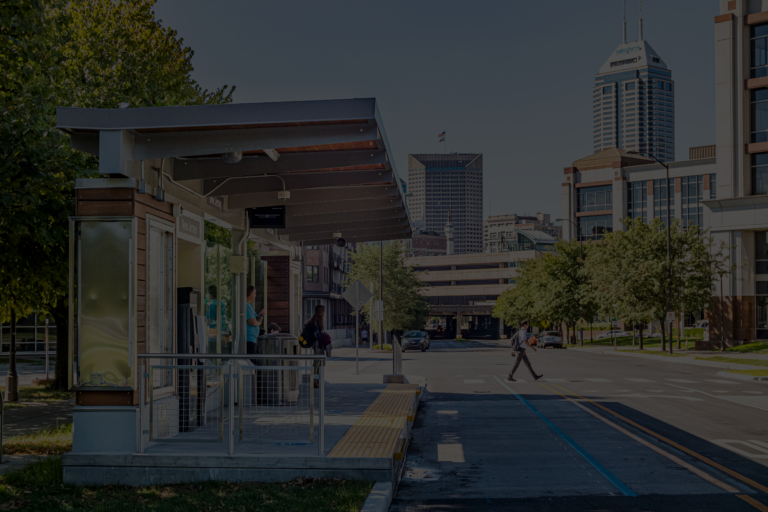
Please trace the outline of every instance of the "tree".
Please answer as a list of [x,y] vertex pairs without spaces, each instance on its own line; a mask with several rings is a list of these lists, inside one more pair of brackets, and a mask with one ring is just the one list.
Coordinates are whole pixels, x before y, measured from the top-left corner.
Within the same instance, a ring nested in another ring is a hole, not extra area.
[[[722,247],[718,253],[711,250],[711,239],[694,227],[683,231],[678,220],[673,221],[670,231],[670,261],[667,257],[667,232],[663,222],[657,218],[651,224],[643,223],[641,219],[627,220],[627,230],[610,233],[598,247],[588,265],[590,274],[597,293],[598,301],[603,308],[613,308],[621,317],[634,321],[657,320],[664,326],[669,301],[673,311],[704,309],[710,302],[712,286],[716,276],[713,261],[723,257]],[[662,328],[662,349],[666,342],[666,333]]]
[[225,103],[231,101],[234,88],[223,87],[212,92],[201,89],[191,77],[193,53],[173,31],[162,26],[151,10],[154,0],[81,0],[67,3],[57,0],[7,0],[0,11],[0,121],[0,316],[4,322],[13,312],[22,317],[37,309],[50,312],[57,327],[56,388],[68,387],[66,361],[68,351],[67,326],[68,254],[68,217],[74,214],[74,179],[96,176],[98,159],[70,149],[68,138],[56,129],[55,108],[59,106],[114,108],[124,101],[133,107]]
[[[492,315],[516,326],[525,318],[532,324],[541,324],[545,321],[555,325],[565,323],[569,332],[572,327],[575,333],[576,324],[580,318],[592,318],[596,307],[590,289],[590,284],[581,261],[582,248],[576,240],[556,242],[554,253],[542,253],[542,257],[522,261],[515,280],[515,287],[506,290],[500,295]],[[589,247],[583,247],[584,252],[589,252]]]
[[[413,268],[405,264],[406,252],[404,246],[398,241],[386,243],[383,247],[383,280],[384,331],[397,330],[421,330],[425,320],[429,313],[429,304],[420,292],[424,285]],[[379,244],[359,244],[356,250],[350,252],[352,262],[347,285],[359,279],[367,288],[373,282],[372,292],[376,301],[379,296]],[[371,332],[378,332],[377,322],[373,322],[369,302],[361,308],[371,325]]]

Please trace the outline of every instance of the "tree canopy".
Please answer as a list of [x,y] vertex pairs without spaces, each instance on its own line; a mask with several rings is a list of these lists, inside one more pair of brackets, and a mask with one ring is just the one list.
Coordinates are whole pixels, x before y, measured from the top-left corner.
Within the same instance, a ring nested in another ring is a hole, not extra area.
[[[419,291],[425,286],[419,279],[414,269],[405,263],[406,251],[400,242],[390,242],[383,245],[383,285],[384,331],[396,330],[421,329],[429,312],[429,305]],[[373,284],[374,301],[379,298],[379,244],[360,244],[355,251],[351,251],[352,264],[348,278],[348,284],[358,279],[368,288]],[[378,327],[377,322],[371,322],[370,304],[366,303],[362,309],[371,324],[371,332],[377,332]]]
[[[175,31],[162,25],[151,10],[155,0],[6,0],[0,12],[0,183],[0,321],[6,321],[12,308],[22,317],[34,310],[51,311],[58,326],[58,353],[67,353],[66,314],[68,239],[68,217],[74,214],[74,180],[97,176],[98,162],[96,158],[71,149],[68,138],[55,128],[57,106],[116,108],[124,102],[133,107],[225,103],[231,101],[234,88],[223,87],[212,92],[203,89],[191,78],[193,50],[185,46]],[[57,360],[57,379],[61,379],[66,359]]]

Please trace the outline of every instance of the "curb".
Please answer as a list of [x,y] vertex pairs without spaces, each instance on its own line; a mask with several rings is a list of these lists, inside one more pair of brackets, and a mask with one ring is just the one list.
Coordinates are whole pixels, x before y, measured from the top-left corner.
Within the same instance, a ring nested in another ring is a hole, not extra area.
[[741,380],[752,381],[768,381],[768,377],[761,377],[742,374],[738,374],[726,372],[718,372],[717,376],[735,379]]
[[391,482],[376,482],[366,500],[360,512],[387,512],[390,506],[393,498],[393,486]]

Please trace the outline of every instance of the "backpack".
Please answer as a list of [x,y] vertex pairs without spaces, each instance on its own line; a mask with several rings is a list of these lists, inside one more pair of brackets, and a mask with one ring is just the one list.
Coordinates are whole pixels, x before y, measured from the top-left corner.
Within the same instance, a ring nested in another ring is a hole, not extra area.
[[299,344],[301,347],[306,349],[314,347],[316,341],[316,326],[308,322],[308,323],[304,325],[302,332],[298,339]]
[[520,351],[522,346],[524,351],[525,340],[522,336],[522,329],[519,329],[513,336],[511,340],[512,349],[515,351]]
[[324,332],[322,333],[321,333],[319,342],[318,347],[322,349],[326,349],[327,347],[331,346],[332,342],[332,340],[329,334]]

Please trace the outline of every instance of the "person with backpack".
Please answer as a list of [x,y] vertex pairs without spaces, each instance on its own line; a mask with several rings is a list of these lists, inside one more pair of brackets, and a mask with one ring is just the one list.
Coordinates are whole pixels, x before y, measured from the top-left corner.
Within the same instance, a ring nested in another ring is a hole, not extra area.
[[513,353],[516,357],[515,363],[508,376],[507,380],[513,382],[517,381],[512,377],[522,361],[524,362],[534,379],[537,380],[543,377],[543,375],[536,375],[526,355],[526,346],[532,348],[536,352],[537,350],[527,338],[528,321],[524,320],[521,324],[520,328],[517,333],[513,336],[511,342]]
[[[314,314],[304,326],[301,336],[299,338],[300,345],[304,348],[312,348],[315,355],[325,354],[326,337],[329,341],[331,337],[324,332],[324,324],[325,306],[321,305],[317,305],[314,310]],[[321,363],[318,359],[313,362],[314,384],[314,388],[319,388],[319,368]]]

